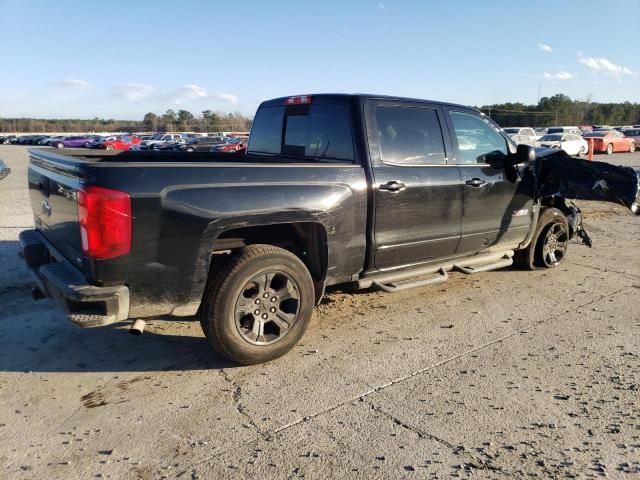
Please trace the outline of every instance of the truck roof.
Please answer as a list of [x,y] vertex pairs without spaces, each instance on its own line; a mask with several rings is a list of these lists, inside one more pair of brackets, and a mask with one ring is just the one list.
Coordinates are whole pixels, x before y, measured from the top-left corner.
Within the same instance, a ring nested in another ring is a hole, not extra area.
[[261,107],[285,105],[288,99],[295,97],[299,97],[304,96],[312,98],[312,103],[348,103],[353,99],[367,100],[372,99],[376,99],[396,101],[407,101],[419,103],[425,103],[442,105],[447,106],[461,107],[467,109],[478,110],[473,107],[469,106],[446,102],[406,97],[359,93],[348,94],[342,93],[311,93],[309,94],[300,94],[267,100],[261,103]]

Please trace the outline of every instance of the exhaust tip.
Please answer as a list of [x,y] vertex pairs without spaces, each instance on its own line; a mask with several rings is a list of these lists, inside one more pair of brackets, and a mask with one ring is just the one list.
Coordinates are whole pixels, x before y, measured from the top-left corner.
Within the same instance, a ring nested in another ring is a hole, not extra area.
[[130,334],[133,335],[137,336],[142,334],[146,325],[146,321],[141,319],[136,319],[133,323],[129,331]]

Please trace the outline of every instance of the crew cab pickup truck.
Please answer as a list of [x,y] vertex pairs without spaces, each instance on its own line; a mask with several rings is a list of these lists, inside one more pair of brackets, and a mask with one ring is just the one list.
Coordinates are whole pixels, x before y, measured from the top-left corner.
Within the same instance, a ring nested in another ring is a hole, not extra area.
[[362,289],[379,288],[388,292],[444,282],[451,270],[472,274],[517,264],[529,269],[555,267],[565,259],[569,240],[576,234],[587,241],[578,210],[564,199],[584,197],[621,202],[636,209],[638,186],[636,173],[575,159],[556,149],[537,152],[527,145],[516,146],[496,124],[475,109],[447,103],[368,95],[322,94],[280,98],[261,103],[255,117],[246,154],[159,152],[97,152],[93,150],[32,150],[28,178],[36,228],[21,233],[22,255],[37,281],[34,297],[54,297],[78,326],[93,327],[134,319],[133,332],[142,333],[145,317],[197,315],[208,340],[217,351],[241,365],[264,362],[284,354],[300,340],[327,286],[348,283]]

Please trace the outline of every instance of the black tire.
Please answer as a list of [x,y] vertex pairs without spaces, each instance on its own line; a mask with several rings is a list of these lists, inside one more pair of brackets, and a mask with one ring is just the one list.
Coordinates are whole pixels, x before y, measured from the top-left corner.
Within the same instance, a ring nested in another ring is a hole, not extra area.
[[[546,208],[542,211],[538,221],[537,226],[529,246],[525,249],[516,251],[514,257],[514,265],[531,270],[546,268],[556,268],[566,256],[567,249],[569,238],[569,229],[567,219],[563,212],[555,208]],[[554,253],[550,257],[549,253],[549,249],[554,249]],[[553,236],[557,237],[556,241],[551,240]]]
[[613,146],[612,144],[608,144],[606,148],[606,153],[607,155],[611,155],[613,152]]
[[[315,295],[313,282],[308,270],[302,261],[291,252],[271,245],[249,245],[224,262],[207,284],[199,314],[201,325],[207,339],[214,349],[227,358],[240,364],[249,365],[270,361],[288,352],[302,337],[310,321],[314,306]],[[283,316],[289,318],[285,322]]]

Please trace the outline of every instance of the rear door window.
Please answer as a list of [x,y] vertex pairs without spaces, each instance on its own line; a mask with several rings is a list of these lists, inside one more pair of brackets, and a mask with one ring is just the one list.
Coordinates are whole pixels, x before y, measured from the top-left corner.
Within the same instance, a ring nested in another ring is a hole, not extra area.
[[441,126],[436,109],[398,106],[386,106],[380,105],[375,108],[375,115],[382,159],[384,163],[407,165],[423,165],[446,164],[446,158]]

